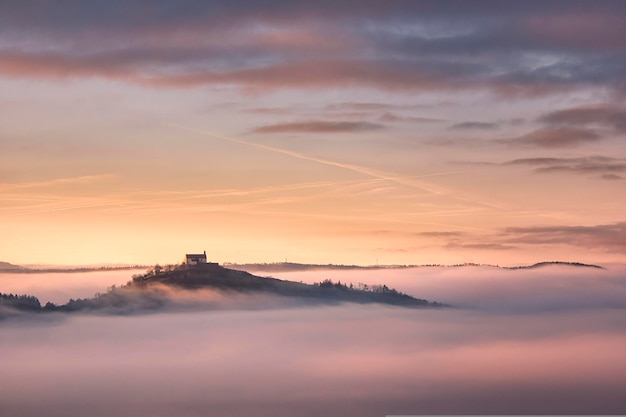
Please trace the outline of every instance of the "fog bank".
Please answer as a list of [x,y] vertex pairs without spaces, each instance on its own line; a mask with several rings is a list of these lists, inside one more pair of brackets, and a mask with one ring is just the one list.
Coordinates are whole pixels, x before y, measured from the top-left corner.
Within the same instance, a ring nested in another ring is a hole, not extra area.
[[621,270],[600,271],[565,268],[512,271],[458,268],[441,270],[419,268],[408,270],[310,272],[278,276],[310,282],[329,278],[346,282],[383,283],[416,296],[460,305],[452,309],[411,309],[378,305],[305,306],[273,304],[254,305],[243,298],[238,309],[117,316],[75,314],[1,320],[0,325],[0,356],[4,361],[0,382],[0,415],[69,417],[91,415],[107,417],[224,416],[240,415],[259,416],[382,416],[389,414],[626,414],[623,394],[626,390],[626,365],[622,356],[626,347],[625,278]]

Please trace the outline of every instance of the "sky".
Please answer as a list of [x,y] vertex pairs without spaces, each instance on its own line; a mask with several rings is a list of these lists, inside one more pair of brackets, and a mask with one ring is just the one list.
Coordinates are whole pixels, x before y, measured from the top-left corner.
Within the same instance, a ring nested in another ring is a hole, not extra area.
[[516,265],[551,260],[601,263],[626,261],[626,104],[626,4],[621,1],[352,1],[232,1],[228,2],[164,1],[34,1],[27,3],[6,0],[0,3],[0,227],[0,260],[17,264],[176,263],[187,253],[207,251],[209,260],[221,262],[280,262],[372,264],[482,263]]

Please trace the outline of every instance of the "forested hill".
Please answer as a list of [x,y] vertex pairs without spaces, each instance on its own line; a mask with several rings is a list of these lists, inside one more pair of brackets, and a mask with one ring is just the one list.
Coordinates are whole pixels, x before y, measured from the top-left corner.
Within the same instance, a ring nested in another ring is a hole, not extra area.
[[439,307],[443,304],[416,298],[389,288],[385,285],[366,286],[357,288],[350,284],[334,283],[329,279],[313,285],[267,277],[259,277],[244,271],[229,269],[216,264],[200,264],[200,265],[181,267],[166,271],[154,269],[143,275],[134,276],[131,282],[126,285],[130,288],[146,288],[158,284],[189,290],[206,288],[247,293],[256,292],[264,292],[283,296],[324,299],[331,301],[344,301],[362,303],[379,303],[406,306],[421,307]]
[[[29,312],[61,312],[105,310],[115,312],[126,313],[142,310],[157,310],[174,305],[179,308],[198,306],[205,293],[201,290],[216,290],[228,298],[228,294],[263,294],[276,296],[305,304],[335,304],[343,302],[360,303],[378,303],[412,308],[435,307],[443,307],[447,305],[413,297],[382,285],[354,285],[325,280],[315,284],[308,284],[271,278],[255,276],[247,272],[225,268],[216,264],[201,264],[203,265],[170,267],[166,268],[156,267],[143,274],[134,276],[126,285],[119,287],[112,286],[106,293],[96,295],[92,298],[72,300],[62,306],[48,303],[42,308],[37,298],[32,296],[6,296],[1,303],[7,316],[6,310]],[[189,302],[189,295],[197,293],[198,297]],[[3,313],[0,309],[0,318]]]

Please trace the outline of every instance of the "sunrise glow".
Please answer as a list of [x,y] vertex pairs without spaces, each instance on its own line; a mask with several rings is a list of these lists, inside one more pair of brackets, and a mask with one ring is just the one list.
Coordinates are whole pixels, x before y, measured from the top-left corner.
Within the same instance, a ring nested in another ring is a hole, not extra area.
[[359,8],[327,2],[310,9],[307,3],[194,6],[185,2],[157,2],[147,7],[108,4],[96,7],[82,2],[70,19],[62,8],[44,6],[34,12],[4,4],[0,9],[3,38],[0,47],[0,150],[0,226],[6,238],[0,244],[3,259],[15,263],[77,264],[174,262],[188,248],[206,249],[219,262],[274,262],[288,260],[307,263],[398,264],[475,262],[517,264],[549,259],[607,262],[623,260],[626,249],[624,176],[626,171],[623,40],[626,23],[621,2],[588,6],[586,11],[574,4],[535,6],[421,2],[366,2]]

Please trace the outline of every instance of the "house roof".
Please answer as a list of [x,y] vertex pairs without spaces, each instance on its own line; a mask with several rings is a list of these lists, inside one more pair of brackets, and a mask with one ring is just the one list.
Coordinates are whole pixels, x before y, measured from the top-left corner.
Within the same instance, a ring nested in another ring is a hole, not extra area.
[[186,254],[186,257],[206,257],[206,254]]

